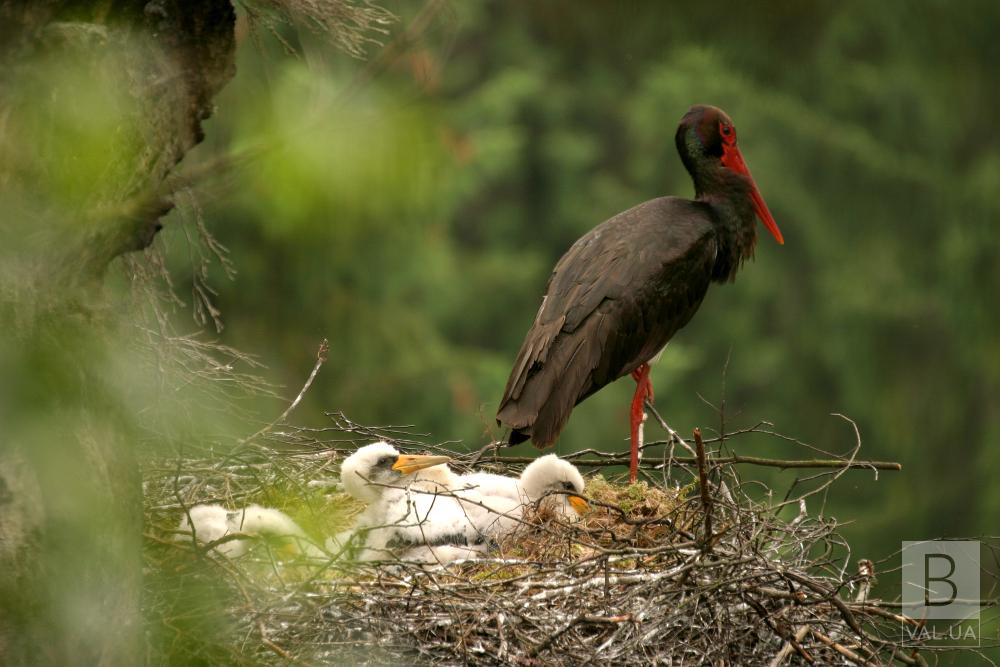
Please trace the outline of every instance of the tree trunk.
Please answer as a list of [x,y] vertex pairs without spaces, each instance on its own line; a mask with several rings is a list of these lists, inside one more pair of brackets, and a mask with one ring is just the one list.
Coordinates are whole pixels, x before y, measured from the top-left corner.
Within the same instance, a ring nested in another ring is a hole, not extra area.
[[114,380],[115,340],[124,332],[113,305],[103,301],[101,280],[109,263],[121,254],[148,247],[160,227],[160,219],[172,206],[165,182],[172,169],[203,136],[201,122],[211,114],[213,97],[234,74],[234,11],[229,2],[219,0],[191,3],[169,0],[102,2],[2,2],[0,12],[0,324],[0,523],[0,660],[6,665],[141,665],[145,663],[141,605],[142,486],[133,448],[138,422]]

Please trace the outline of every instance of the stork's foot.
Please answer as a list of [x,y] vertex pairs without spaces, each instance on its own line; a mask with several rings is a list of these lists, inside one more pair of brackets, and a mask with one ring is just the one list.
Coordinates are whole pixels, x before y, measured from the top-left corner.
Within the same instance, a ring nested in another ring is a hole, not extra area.
[[645,402],[648,398],[651,404],[653,400],[653,388],[649,377],[650,369],[649,364],[643,363],[631,373],[636,382],[636,389],[632,401],[630,415],[631,426],[630,433],[631,437],[630,468],[630,483],[634,483],[637,479],[640,441],[640,429],[645,416]]

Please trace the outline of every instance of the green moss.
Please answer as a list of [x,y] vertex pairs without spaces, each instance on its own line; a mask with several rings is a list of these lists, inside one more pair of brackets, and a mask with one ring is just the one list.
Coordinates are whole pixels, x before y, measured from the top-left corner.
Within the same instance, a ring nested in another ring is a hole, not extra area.
[[585,491],[586,495],[596,500],[618,506],[628,515],[639,513],[645,516],[670,512],[684,500],[690,487],[684,487],[679,492],[649,485],[645,480],[632,484],[619,485],[608,481],[600,474],[589,479]]

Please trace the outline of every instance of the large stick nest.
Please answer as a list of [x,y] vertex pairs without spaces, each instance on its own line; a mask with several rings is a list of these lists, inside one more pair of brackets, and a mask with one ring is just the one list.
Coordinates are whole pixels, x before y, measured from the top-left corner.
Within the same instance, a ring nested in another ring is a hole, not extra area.
[[[336,556],[309,559],[289,553],[289,545],[260,541],[247,556],[231,561],[175,535],[178,522],[187,507],[200,502],[222,502],[233,509],[254,502],[286,510],[322,545],[323,537],[347,528],[361,507],[338,490],[336,475],[345,453],[375,439],[389,439],[406,452],[437,450],[394,430],[364,428],[333,414],[334,426],[326,429],[298,429],[268,436],[267,444],[244,445],[225,457],[200,456],[150,462],[145,476],[151,637],[173,657],[242,664],[513,664],[524,665],[641,664],[671,665],[890,664],[924,664],[920,654],[897,645],[902,621],[893,604],[872,599],[873,564],[854,561],[834,519],[810,514],[810,504],[821,505],[832,484],[855,462],[860,439],[842,459],[844,466],[799,479],[782,502],[762,483],[744,481],[733,463],[716,463],[728,441],[751,432],[769,432],[762,426],[706,441],[709,456],[702,470],[674,453],[691,446],[687,442],[649,443],[643,469],[646,480],[632,486],[589,473],[586,494],[594,509],[575,525],[531,511],[520,531],[499,543],[489,557],[441,566],[357,563]],[[455,456],[457,469],[472,465],[517,475],[522,463],[504,459],[493,447],[472,454]],[[576,454],[577,463],[600,469],[603,460],[595,451]],[[655,445],[664,453],[655,460],[648,454]],[[705,494],[697,481],[705,472]]]

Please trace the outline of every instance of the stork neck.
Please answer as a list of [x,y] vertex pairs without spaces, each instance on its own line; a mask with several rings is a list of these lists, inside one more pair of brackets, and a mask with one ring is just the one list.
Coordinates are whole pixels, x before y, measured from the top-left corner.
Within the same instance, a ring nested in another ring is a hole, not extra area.
[[741,264],[747,259],[753,257],[756,240],[756,215],[750,195],[750,184],[744,176],[720,168],[713,174],[711,179],[695,179],[697,199],[710,207],[717,236],[718,250],[712,278],[716,282],[732,281]]

